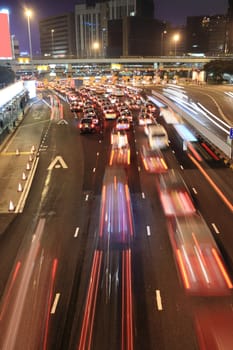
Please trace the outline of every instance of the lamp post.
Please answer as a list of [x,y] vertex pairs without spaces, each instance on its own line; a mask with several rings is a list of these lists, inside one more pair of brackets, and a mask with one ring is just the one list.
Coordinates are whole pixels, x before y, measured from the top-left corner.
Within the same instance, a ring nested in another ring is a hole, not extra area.
[[167,33],[167,32],[165,29],[161,34],[161,56],[163,56],[164,52],[164,35],[168,34]]
[[52,51],[51,49],[52,53],[51,51],[53,57],[54,53],[54,29],[51,29],[51,45]]
[[178,34],[174,34],[173,38],[174,42],[174,56],[176,56],[176,54],[177,42],[179,41],[180,37],[180,35]]
[[29,51],[31,63],[32,69],[32,76],[34,76],[34,70],[32,60],[32,44],[31,37],[30,22],[30,18],[32,14],[32,11],[30,9],[26,9],[25,13],[27,17],[28,34],[29,42]]

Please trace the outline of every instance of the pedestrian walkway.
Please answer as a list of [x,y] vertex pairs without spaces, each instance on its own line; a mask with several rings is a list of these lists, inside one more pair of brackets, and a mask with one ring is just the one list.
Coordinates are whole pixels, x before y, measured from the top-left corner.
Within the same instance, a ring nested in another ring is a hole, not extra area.
[[50,111],[47,105],[41,100],[36,98],[27,109],[24,115],[18,118],[15,129],[9,134],[0,146],[0,235],[4,230],[16,214],[22,212],[23,208],[37,164],[37,151],[39,147],[43,130],[49,122],[50,118]]

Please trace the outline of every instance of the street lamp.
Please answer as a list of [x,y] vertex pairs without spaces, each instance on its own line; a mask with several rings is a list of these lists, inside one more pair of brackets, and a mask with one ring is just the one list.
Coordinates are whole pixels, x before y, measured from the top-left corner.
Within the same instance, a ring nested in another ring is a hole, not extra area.
[[97,41],[96,40],[93,44],[93,49],[95,53],[95,58],[97,55],[97,51],[99,50],[100,46],[99,42]]
[[54,31],[56,30],[52,29],[51,30],[51,41],[52,53],[52,57],[54,53]]
[[173,38],[175,47],[174,50],[174,54],[176,57],[176,50],[177,42],[179,41],[180,37],[180,35],[178,34],[174,34]]
[[161,34],[161,56],[163,56],[164,50],[164,37],[167,33],[167,32],[165,29]]
[[27,17],[28,32],[29,42],[29,49],[30,57],[32,68],[32,75],[34,75],[34,71],[32,61],[32,44],[31,37],[30,22],[30,18],[32,14],[32,11],[30,9],[26,9],[25,13]]

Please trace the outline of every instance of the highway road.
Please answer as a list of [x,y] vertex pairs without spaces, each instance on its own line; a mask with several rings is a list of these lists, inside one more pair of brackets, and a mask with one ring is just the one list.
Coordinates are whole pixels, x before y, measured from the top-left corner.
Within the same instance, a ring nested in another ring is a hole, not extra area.
[[[0,236],[0,282],[0,348],[5,350],[38,349],[113,349],[129,350],[149,349],[170,350],[199,349],[195,319],[200,319],[206,308],[215,315],[217,307],[232,312],[232,292],[228,295],[190,295],[185,289],[168,234],[168,219],[165,214],[160,200],[157,185],[159,174],[152,174],[145,170],[141,155],[142,146],[148,143],[142,127],[138,125],[136,111],[132,128],[128,134],[132,162],[122,170],[115,170],[109,164],[111,151],[110,136],[114,121],[107,121],[101,133],[80,135],[77,120],[71,112],[67,103],[63,101],[64,119],[52,120],[48,104],[51,92],[43,91],[44,102],[39,102],[45,122],[40,130],[36,169],[27,199],[22,213],[0,214],[0,220],[9,215],[13,217],[8,227]],[[182,142],[172,128],[159,116],[159,121],[166,127],[170,142],[169,148],[162,153],[169,169],[175,169],[185,181],[190,191],[196,210],[204,219],[222,254],[229,276],[233,281],[232,211],[233,201],[232,170],[220,159],[201,148],[201,160],[197,160],[194,152],[183,150]],[[228,122],[232,121],[230,97],[223,95],[222,88],[186,87],[191,99],[202,99],[215,114],[220,106]],[[110,234],[118,229],[125,234],[115,240]],[[27,118],[32,120],[35,107],[28,112]],[[18,132],[13,142],[21,142]],[[24,120],[18,128],[24,130]],[[218,104],[207,101],[207,94],[210,101],[216,100]],[[38,125],[38,120],[33,120],[33,125]],[[197,145],[195,151],[200,152]],[[112,221],[106,219],[112,216]]]

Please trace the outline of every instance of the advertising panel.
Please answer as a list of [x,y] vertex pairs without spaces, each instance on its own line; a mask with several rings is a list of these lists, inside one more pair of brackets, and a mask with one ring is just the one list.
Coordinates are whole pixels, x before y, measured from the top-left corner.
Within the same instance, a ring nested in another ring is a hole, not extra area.
[[9,24],[9,16],[7,12],[0,12],[0,39],[1,37],[0,44],[0,59],[12,59],[12,53],[11,40]]

